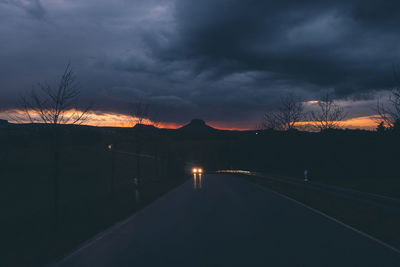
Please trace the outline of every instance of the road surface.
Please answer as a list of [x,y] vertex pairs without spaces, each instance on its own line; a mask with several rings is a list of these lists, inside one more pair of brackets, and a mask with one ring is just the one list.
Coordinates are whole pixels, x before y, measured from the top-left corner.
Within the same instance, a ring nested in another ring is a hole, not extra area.
[[117,226],[99,235],[56,264],[57,267],[110,266],[126,267],[141,266],[364,266],[400,266],[400,254],[299,204],[271,191],[231,175],[206,175],[200,183],[198,176],[195,185],[193,179],[180,186]]

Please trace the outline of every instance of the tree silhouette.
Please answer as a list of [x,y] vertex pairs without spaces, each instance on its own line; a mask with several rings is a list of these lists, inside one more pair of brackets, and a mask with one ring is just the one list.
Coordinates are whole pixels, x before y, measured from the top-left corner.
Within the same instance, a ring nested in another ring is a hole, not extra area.
[[386,103],[384,103],[378,98],[376,110],[380,116],[380,120],[390,129],[396,129],[400,127],[400,72],[400,68],[398,65],[393,67],[393,71],[395,80],[398,85],[397,87],[392,89],[388,98],[387,99]]
[[310,116],[311,125],[321,131],[325,130],[330,129],[340,128],[343,120],[347,115],[343,108],[337,105],[330,92],[326,92],[318,102],[319,112],[311,111]]
[[376,130],[378,133],[382,133],[386,131],[386,128],[383,121],[379,123],[376,129]]
[[131,103],[130,108],[130,115],[131,123],[134,128],[134,134],[136,146],[135,145],[136,163],[136,174],[139,184],[141,183],[142,173],[141,169],[142,169],[141,155],[143,148],[145,136],[144,137],[143,128],[147,123],[151,122],[150,115],[150,104],[140,100],[135,102]]
[[59,194],[60,188],[59,174],[60,166],[60,132],[59,125],[66,124],[80,124],[88,118],[87,114],[89,110],[89,106],[82,110],[79,110],[76,105],[80,95],[80,89],[77,83],[70,64],[67,64],[57,87],[53,87],[45,83],[40,83],[25,95],[21,96],[21,101],[20,105],[25,114],[17,120],[24,121],[28,120],[32,123],[43,123],[50,126],[51,134],[50,140],[52,144],[54,162],[52,167],[54,171],[53,179],[54,203],[54,222],[55,228],[57,231],[60,212],[59,206],[60,198]]
[[83,111],[77,109],[76,104],[80,94],[79,85],[76,83],[75,76],[71,68],[70,64],[68,64],[61,78],[57,88],[52,87],[46,83],[39,83],[37,87],[32,89],[31,92],[26,95],[21,96],[21,106],[26,116],[31,123],[43,123],[55,126],[62,124],[80,124],[86,120],[88,111],[90,106],[86,107]]
[[131,103],[130,108],[130,116],[132,127],[137,126],[143,125],[146,122],[150,120],[150,104],[147,103],[141,100]]
[[281,98],[279,107],[277,110],[265,113],[263,119],[261,123],[261,129],[282,130],[288,130],[295,129],[298,122],[302,119],[303,115],[303,109],[304,109],[302,101],[298,97],[292,93],[290,93]]

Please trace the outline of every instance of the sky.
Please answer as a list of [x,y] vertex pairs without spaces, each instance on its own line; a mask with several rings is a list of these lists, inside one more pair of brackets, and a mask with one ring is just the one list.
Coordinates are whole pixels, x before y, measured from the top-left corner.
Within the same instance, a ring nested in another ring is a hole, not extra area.
[[[0,0],[0,117],[6,118],[8,113],[18,107],[18,98],[40,82],[56,85],[66,65],[70,62],[79,82],[82,94],[76,108],[93,105],[93,125],[123,125],[132,103],[138,100],[149,103],[161,124],[168,127],[176,127],[196,118],[202,118],[215,127],[231,129],[248,129],[256,127],[263,114],[277,107],[282,96],[288,93],[296,93],[310,110],[316,107],[312,105],[326,90],[333,92],[336,99],[348,112],[348,125],[364,128],[369,117],[375,115],[376,100],[396,85],[393,73],[393,66],[400,63],[400,15],[400,2],[392,0],[382,1],[360,0],[333,1],[307,0],[282,0],[278,1],[256,0],[241,1],[237,0],[112,0]],[[369,127],[375,127],[376,121],[370,120]]]

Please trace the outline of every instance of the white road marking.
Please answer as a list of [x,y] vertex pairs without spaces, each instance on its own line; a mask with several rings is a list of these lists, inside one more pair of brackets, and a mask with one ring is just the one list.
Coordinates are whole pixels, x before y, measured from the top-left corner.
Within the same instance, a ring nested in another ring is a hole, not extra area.
[[301,202],[294,199],[283,194],[257,184],[253,183],[255,185],[264,191],[272,192],[273,193],[293,202],[297,203],[299,205],[304,207],[337,223],[361,235],[378,243],[394,251],[399,254],[400,254],[400,250],[376,238],[368,234],[349,225],[335,218],[334,218],[323,212],[313,208]]

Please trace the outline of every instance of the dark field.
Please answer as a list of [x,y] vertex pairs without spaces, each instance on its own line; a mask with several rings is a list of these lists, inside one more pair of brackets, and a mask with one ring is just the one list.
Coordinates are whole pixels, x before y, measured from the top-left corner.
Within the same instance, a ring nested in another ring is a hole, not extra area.
[[[53,184],[54,166],[53,149],[45,130],[36,131],[23,129],[14,129],[3,135],[2,141],[7,136],[7,142],[3,143],[1,158],[1,187],[2,233],[2,266],[38,266],[63,255],[87,239],[138,210],[185,180],[181,170],[166,168],[166,158],[159,159],[157,169],[153,160],[144,160],[140,163],[142,168],[141,177],[140,200],[136,202],[133,179],[136,175],[136,157],[119,153],[112,153],[105,148],[115,134],[99,131],[80,132],[74,130],[62,135],[60,143],[60,168],[59,172],[60,204],[57,230],[54,226]],[[125,140],[121,137],[116,145],[119,149],[131,151],[132,147],[129,143],[129,134]],[[114,174],[115,194],[112,198],[112,178],[113,160],[114,162]]]

